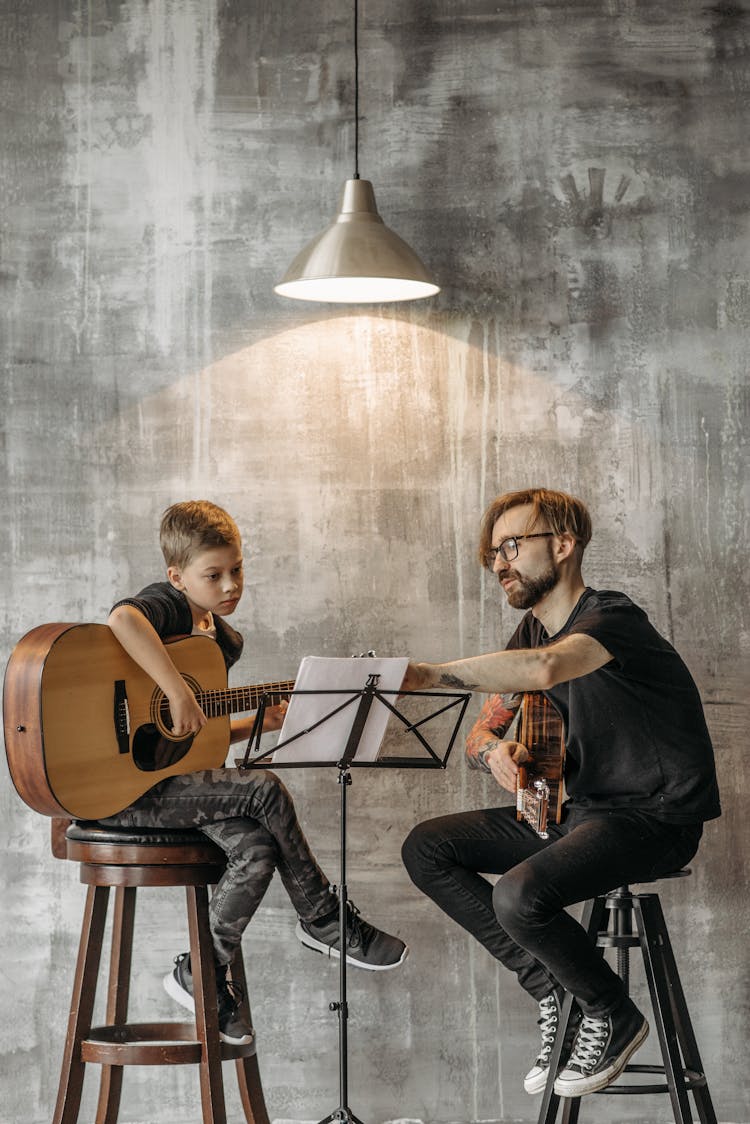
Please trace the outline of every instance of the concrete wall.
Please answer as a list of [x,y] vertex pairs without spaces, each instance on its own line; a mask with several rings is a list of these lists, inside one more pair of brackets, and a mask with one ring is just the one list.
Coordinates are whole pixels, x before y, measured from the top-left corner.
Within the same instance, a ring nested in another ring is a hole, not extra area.
[[[48,620],[103,620],[112,601],[160,573],[155,528],[168,502],[201,495],[229,507],[245,531],[250,583],[240,616],[249,640],[236,683],[293,675],[301,655],[375,650],[436,660],[500,646],[517,619],[473,561],[479,514],[498,490],[540,482],[578,492],[591,504],[596,529],[585,572],[590,584],[627,590],[680,649],[697,678],[716,743],[726,814],[708,827],[692,880],[663,894],[721,1121],[750,1121],[745,1062],[748,1037],[746,750],[747,682],[747,331],[750,324],[750,160],[746,143],[750,84],[750,15],[746,5],[667,0],[362,0],[362,175],[373,179],[382,216],[436,269],[443,293],[428,303],[347,311],[277,299],[271,287],[300,246],[328,222],[352,165],[350,7],[344,0],[77,0],[0,0],[0,309],[2,369],[2,661],[25,630]],[[368,916],[405,936],[413,952],[398,976],[350,979],[352,1109],[367,1121],[534,1120],[538,1106],[520,1087],[536,1045],[535,1010],[506,974],[412,891],[398,859],[401,839],[419,817],[494,801],[492,785],[463,769],[458,753],[448,773],[354,777],[349,889]],[[36,1124],[51,1118],[83,893],[73,868],[49,858],[46,821],[23,806],[6,778],[0,788],[3,887],[0,1046],[1,1124]],[[336,971],[297,945],[290,906],[276,881],[246,937],[262,1069],[272,1117],[317,1120],[337,1105],[336,1024],[326,1005],[336,992]],[[145,1019],[171,1016],[159,979],[186,942],[180,893],[142,904],[134,1013]],[[122,1121],[157,1124],[198,1119],[197,1079],[190,1070],[129,1072]],[[290,780],[313,847],[336,879],[336,778],[307,772]],[[666,1097],[629,1106],[607,1097],[595,1109],[602,1119],[670,1119]]]

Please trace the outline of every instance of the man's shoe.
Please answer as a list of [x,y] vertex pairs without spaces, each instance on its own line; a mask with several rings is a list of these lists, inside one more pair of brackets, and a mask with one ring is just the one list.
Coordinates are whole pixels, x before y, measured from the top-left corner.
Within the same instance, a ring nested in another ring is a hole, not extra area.
[[569,1060],[555,1080],[554,1091],[557,1095],[565,1097],[577,1097],[604,1089],[619,1077],[631,1056],[647,1037],[649,1029],[647,1020],[628,998],[615,1012],[602,1018],[583,1016]]
[[[376,971],[390,970],[402,964],[408,953],[408,948],[403,941],[376,928],[361,918],[358,910],[351,902],[347,902],[346,949],[346,963],[355,967]],[[296,935],[303,945],[335,959],[340,959],[340,941],[339,914],[338,910],[321,919],[307,922],[300,919],[296,927]]]
[[[540,1052],[533,1066],[524,1078],[524,1088],[527,1093],[534,1094],[541,1092],[545,1089],[549,1074],[549,1061],[554,1048],[560,1024],[564,992],[553,991],[539,1002],[540,1014],[538,1024],[540,1028],[542,1042]],[[564,1065],[569,1055],[576,1032],[582,1016],[580,1009],[574,1000],[571,1016],[560,1061]]]
[[[239,1006],[243,997],[242,989],[227,980],[227,967],[216,965],[216,979],[220,1040],[232,1045],[244,1045],[255,1042],[255,1034],[240,1013]],[[183,953],[175,958],[173,971],[164,977],[163,984],[168,994],[190,1012],[195,1013],[193,982],[189,953]]]

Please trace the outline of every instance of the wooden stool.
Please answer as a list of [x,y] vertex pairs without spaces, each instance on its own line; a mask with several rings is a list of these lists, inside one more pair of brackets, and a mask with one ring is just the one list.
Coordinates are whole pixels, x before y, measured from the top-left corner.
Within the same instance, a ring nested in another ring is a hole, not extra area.
[[[208,918],[208,886],[216,883],[224,870],[226,856],[199,831],[107,828],[94,824],[53,821],[53,854],[80,862],[80,879],[88,888],[55,1115],[52,1124],[74,1124],[78,1119],[86,1063],[93,1062],[102,1066],[96,1124],[117,1124],[124,1065],[198,1064],[200,1068],[200,1084],[204,1124],[226,1124],[221,1061],[235,1059],[242,1105],[248,1124],[269,1124],[253,1042],[245,1045],[228,1045],[220,1042],[213,951]],[[131,969],[136,889],[144,887],[186,886],[191,962],[195,994],[195,1023],[127,1023],[127,1010]],[[106,1026],[91,1027],[110,888],[115,888]],[[241,1012],[251,1022],[242,954],[239,950],[231,967],[231,978],[243,991]]]
[[[701,1124],[716,1124],[716,1118],[672,949],[658,893],[632,893],[628,886],[624,886],[586,903],[581,923],[599,949],[612,948],[617,952],[617,971],[629,989],[629,950],[638,946],[641,950],[653,1013],[652,1025],[656,1025],[662,1060],[662,1065],[627,1064],[624,1073],[660,1075],[666,1079],[662,1082],[641,1084],[615,1082],[596,1095],[669,1093],[676,1124],[692,1124],[692,1115],[687,1093],[692,1091]],[[577,1121],[582,1098],[561,1098],[552,1091],[554,1083],[550,1078],[542,1100],[537,1124],[554,1124],[561,1099],[563,1124],[573,1124]],[[558,1072],[563,1042],[570,1018],[573,998],[567,994],[562,1010],[560,1030],[550,1060],[550,1074]],[[662,877],[681,878],[691,874],[688,868]]]

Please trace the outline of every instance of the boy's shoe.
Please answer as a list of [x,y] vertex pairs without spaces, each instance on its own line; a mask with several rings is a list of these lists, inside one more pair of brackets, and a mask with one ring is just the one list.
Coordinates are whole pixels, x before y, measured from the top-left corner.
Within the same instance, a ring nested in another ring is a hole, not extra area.
[[[237,985],[227,981],[227,967],[216,965],[216,980],[220,1037],[222,1041],[232,1045],[245,1045],[255,1041],[254,1031],[247,1023],[239,1011],[239,1005],[243,997],[242,989]],[[168,994],[189,1011],[195,1013],[193,982],[189,953],[183,953],[175,958],[173,971],[164,977],[163,984]]]
[[[545,1089],[549,1074],[549,1061],[556,1042],[557,1034],[560,1026],[564,992],[553,991],[539,1002],[540,1014],[538,1021],[542,1042],[540,1052],[533,1066],[524,1078],[524,1090],[530,1094],[535,1094]],[[562,1066],[567,1061],[582,1015],[579,1005],[574,1002],[570,1021],[566,1035],[561,1058]]]
[[649,1029],[646,1019],[628,997],[611,1015],[600,1018],[595,1018],[584,1015],[578,1030],[570,1058],[555,1080],[554,1091],[557,1095],[565,1097],[577,1097],[604,1089],[619,1077],[631,1056],[647,1037]]
[[[346,951],[346,963],[356,967],[376,971],[388,970],[401,965],[408,954],[408,948],[403,941],[376,928],[361,918],[359,911],[351,902],[347,902]],[[340,959],[340,945],[339,914],[337,910],[320,920],[307,922],[300,919],[296,927],[296,935],[303,945],[335,959]]]

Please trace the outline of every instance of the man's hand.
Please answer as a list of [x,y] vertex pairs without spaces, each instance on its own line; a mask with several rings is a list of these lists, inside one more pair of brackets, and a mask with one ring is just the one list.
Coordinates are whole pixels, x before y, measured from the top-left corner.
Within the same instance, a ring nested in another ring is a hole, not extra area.
[[432,688],[434,685],[434,675],[435,665],[420,663],[410,662],[407,668],[400,690],[405,691],[423,690]]
[[493,776],[500,786],[515,795],[516,791],[519,766],[529,760],[529,753],[525,746],[515,741],[509,740],[499,740],[494,748],[482,754]]

